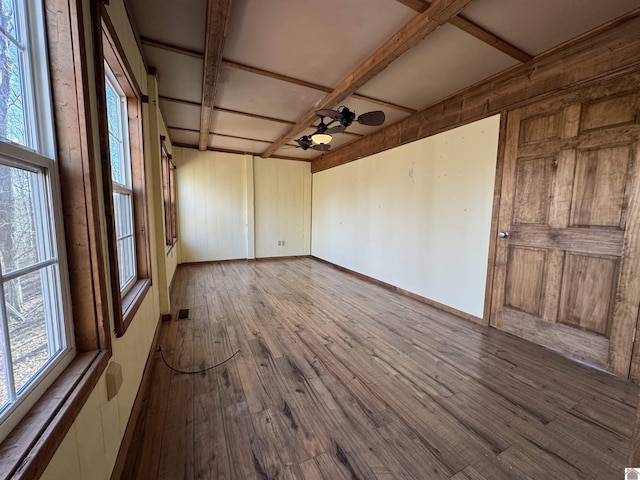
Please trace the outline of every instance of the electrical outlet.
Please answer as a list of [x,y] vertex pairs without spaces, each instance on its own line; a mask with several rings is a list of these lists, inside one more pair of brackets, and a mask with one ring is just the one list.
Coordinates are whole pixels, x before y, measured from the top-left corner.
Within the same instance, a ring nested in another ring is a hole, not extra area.
[[282,240],[282,246],[285,246],[285,240]]
[[282,241],[280,240],[278,240],[278,246],[281,246],[282,245]]

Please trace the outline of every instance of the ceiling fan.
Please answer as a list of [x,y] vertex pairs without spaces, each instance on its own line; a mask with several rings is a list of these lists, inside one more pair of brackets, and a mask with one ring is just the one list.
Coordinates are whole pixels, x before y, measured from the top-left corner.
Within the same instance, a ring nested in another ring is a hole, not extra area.
[[[321,151],[327,151],[331,148],[329,144],[332,139],[332,134],[344,132],[354,121],[360,124],[370,126],[379,126],[383,124],[385,120],[385,113],[382,111],[373,111],[362,114],[356,118],[356,114],[345,106],[341,106],[337,110],[327,109],[319,110],[315,112],[320,118],[320,123],[316,128],[316,132],[310,135],[304,135],[299,138],[295,139],[299,148],[306,150],[310,148]],[[325,123],[324,118],[330,118],[329,122]]]

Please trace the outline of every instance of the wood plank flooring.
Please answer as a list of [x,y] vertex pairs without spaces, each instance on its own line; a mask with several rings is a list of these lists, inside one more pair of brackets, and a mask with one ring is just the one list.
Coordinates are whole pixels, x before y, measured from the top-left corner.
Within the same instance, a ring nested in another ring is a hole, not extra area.
[[[479,326],[362,280],[311,258],[237,262],[179,267],[172,293],[173,320],[162,325],[161,347],[170,365],[190,371],[216,364],[240,350],[234,359],[217,369],[195,375],[177,374],[165,367],[157,352],[138,463],[128,477],[143,479],[306,479],[310,480],[367,479],[465,480],[540,479],[622,479],[640,390],[633,384],[570,361],[555,353],[494,329]],[[189,319],[176,320],[178,309],[189,308]]]

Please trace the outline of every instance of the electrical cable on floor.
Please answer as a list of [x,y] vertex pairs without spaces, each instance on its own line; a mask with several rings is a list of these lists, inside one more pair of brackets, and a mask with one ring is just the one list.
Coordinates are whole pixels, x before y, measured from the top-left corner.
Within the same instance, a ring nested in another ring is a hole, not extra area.
[[210,370],[217,368],[228,362],[236,356],[241,351],[238,350],[232,355],[223,361],[215,365],[202,369],[194,371],[185,371],[177,369],[171,366],[167,361],[164,356],[161,346],[158,346],[158,350],[161,354],[161,357],[165,365],[171,370],[177,373],[184,374],[196,374],[203,373]]

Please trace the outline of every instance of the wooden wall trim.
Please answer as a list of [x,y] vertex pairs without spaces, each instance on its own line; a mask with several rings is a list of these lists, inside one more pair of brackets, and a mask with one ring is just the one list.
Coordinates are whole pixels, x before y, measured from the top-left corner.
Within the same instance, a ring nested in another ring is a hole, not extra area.
[[491,302],[493,290],[493,285],[497,242],[497,238],[499,219],[499,210],[502,188],[502,180],[504,160],[504,149],[506,141],[506,123],[508,114],[507,111],[502,111],[500,121],[498,147],[495,176],[492,209],[492,213],[489,242],[489,250],[487,266],[487,273],[485,289],[483,317],[483,324],[489,325],[491,316]]
[[600,30],[485,80],[396,123],[312,161],[312,174],[439,133],[498,113],[503,110],[515,108],[569,89],[580,87],[640,69],[640,37],[637,33],[640,29],[640,10],[636,10],[629,15]]
[[16,480],[40,478],[52,458],[95,387],[107,365],[111,351],[97,351],[80,353],[33,407],[28,414],[2,443],[0,447],[0,478],[10,478]]
[[69,279],[73,293],[71,297],[75,339],[78,352],[86,352],[98,349],[109,350],[111,342],[107,296],[108,288],[104,251],[100,236],[100,212],[97,201],[99,194],[97,173],[93,165],[94,139],[91,134],[93,122],[90,112],[90,91],[87,59],[83,56],[85,40],[81,2],[56,0],[48,0],[45,12],[48,34],[47,38],[56,133],[57,155],[59,167]]
[[445,312],[481,325],[488,325],[487,319],[483,319],[430,299],[377,279],[363,274],[315,256],[311,255],[310,258],[331,266],[339,270],[355,276],[361,279],[380,286],[433,307]]

